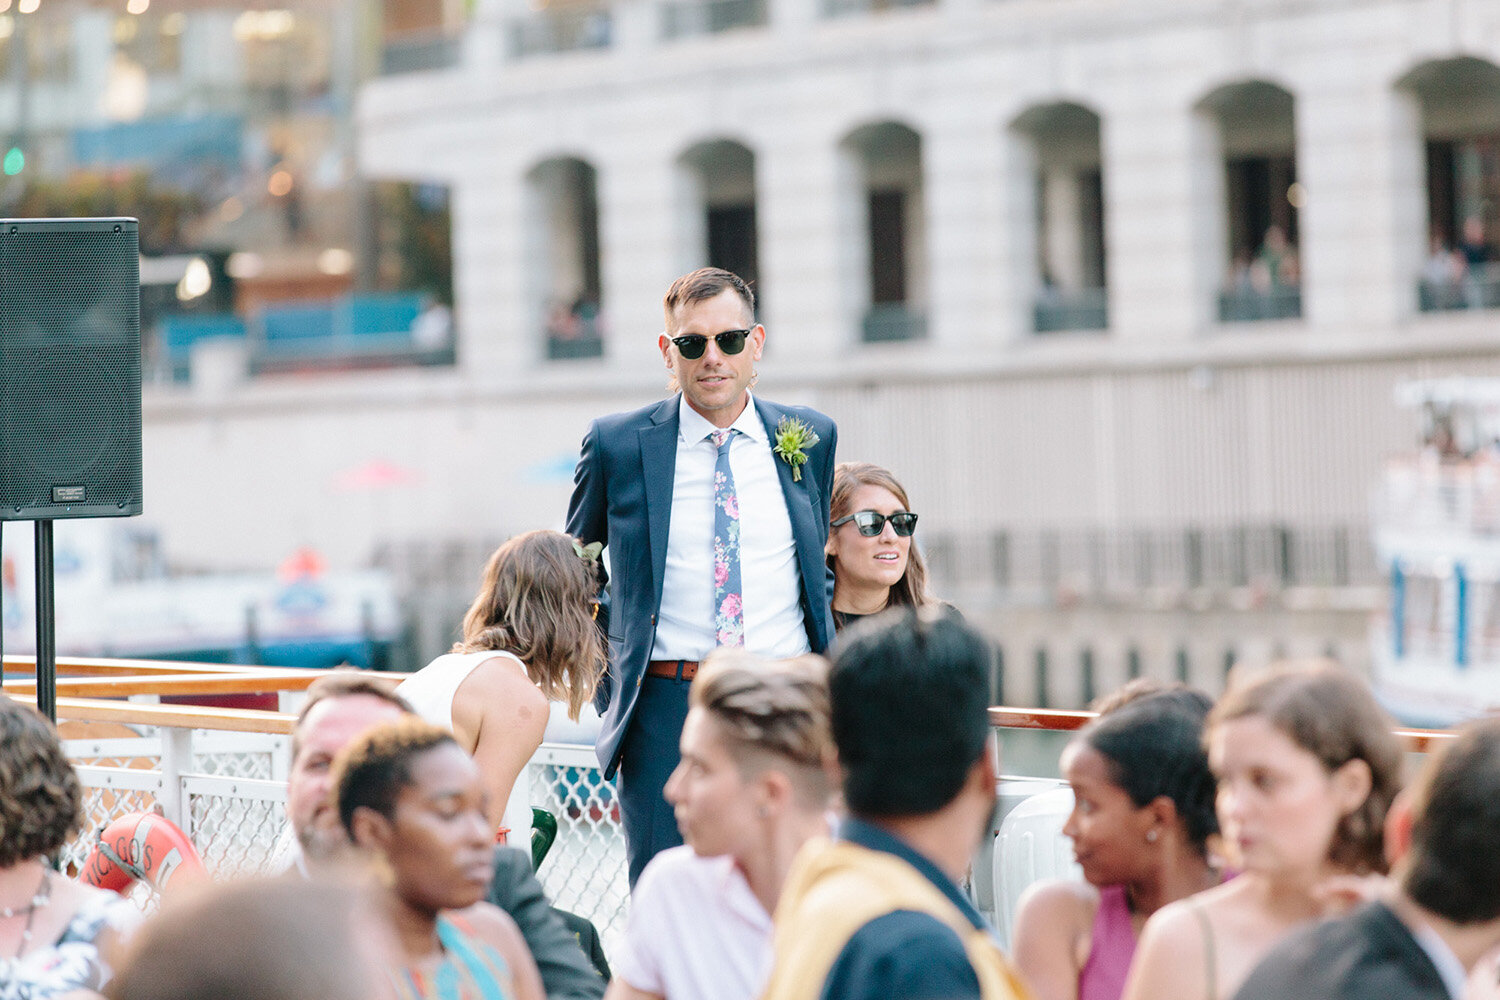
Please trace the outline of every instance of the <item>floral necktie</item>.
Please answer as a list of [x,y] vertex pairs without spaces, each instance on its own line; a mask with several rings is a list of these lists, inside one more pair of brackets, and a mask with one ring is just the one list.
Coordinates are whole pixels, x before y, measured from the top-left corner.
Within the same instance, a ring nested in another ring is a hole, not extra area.
[[717,644],[721,646],[742,646],[744,642],[743,614],[741,584],[739,507],[729,457],[730,445],[736,432],[732,428],[713,431],[710,438],[718,450],[714,478],[714,622]]

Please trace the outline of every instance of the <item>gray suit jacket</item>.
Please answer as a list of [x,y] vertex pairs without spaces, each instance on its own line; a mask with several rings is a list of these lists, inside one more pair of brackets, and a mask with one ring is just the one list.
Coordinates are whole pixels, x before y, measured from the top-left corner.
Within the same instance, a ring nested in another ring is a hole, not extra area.
[[489,901],[509,913],[521,931],[540,971],[548,1000],[601,1000],[607,984],[583,952],[578,939],[551,905],[533,872],[529,853],[514,848],[500,847],[495,850],[494,871],[487,897]]

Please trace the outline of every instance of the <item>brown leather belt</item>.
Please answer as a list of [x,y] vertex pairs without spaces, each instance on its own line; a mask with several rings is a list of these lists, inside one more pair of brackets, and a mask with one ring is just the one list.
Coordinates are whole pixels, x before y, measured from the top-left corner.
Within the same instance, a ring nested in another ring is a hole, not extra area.
[[680,660],[653,660],[648,662],[646,673],[651,676],[690,681],[694,678],[698,670],[699,665],[698,661]]

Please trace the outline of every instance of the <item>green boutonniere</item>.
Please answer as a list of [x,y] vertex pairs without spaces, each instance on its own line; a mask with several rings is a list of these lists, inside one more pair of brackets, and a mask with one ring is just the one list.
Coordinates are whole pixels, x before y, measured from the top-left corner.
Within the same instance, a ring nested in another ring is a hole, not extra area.
[[776,427],[774,452],[791,467],[794,481],[800,481],[801,475],[800,467],[807,461],[806,451],[819,443],[820,438],[810,425],[800,419],[783,416]]

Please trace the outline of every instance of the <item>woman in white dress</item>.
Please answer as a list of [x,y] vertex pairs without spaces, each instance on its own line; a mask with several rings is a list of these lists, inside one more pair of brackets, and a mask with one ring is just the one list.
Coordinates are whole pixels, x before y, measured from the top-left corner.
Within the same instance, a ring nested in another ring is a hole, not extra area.
[[516,536],[495,550],[484,569],[481,586],[463,621],[462,639],[448,652],[409,677],[397,689],[426,720],[449,729],[477,763],[488,799],[487,814],[500,840],[523,846],[531,824],[530,800],[522,772],[546,733],[552,702],[562,702],[570,719],[578,720],[605,666],[605,649],[596,621],[598,583],[597,554],[579,546],[569,535],[541,529]]

